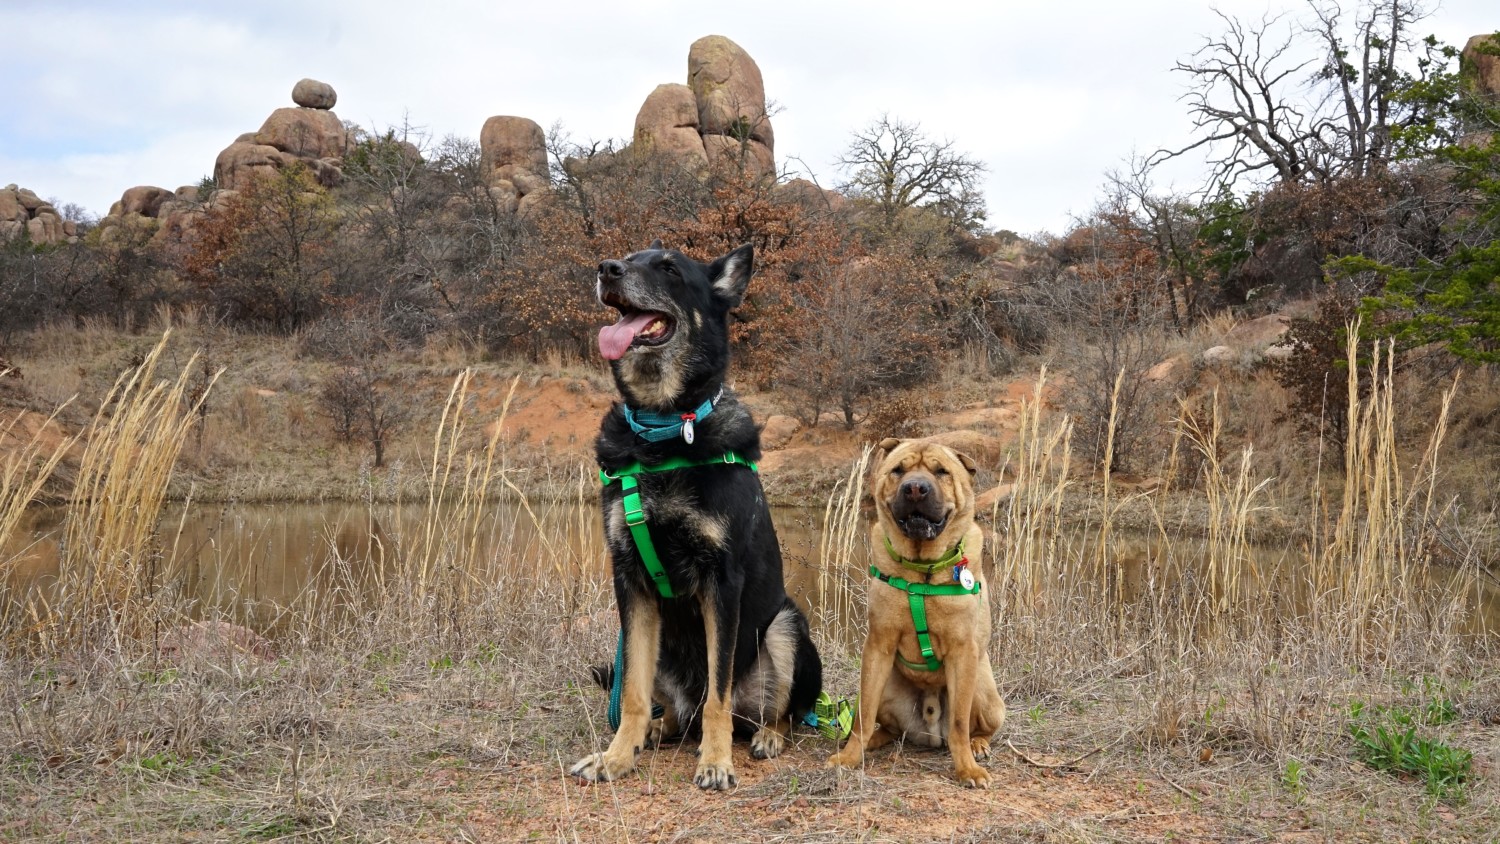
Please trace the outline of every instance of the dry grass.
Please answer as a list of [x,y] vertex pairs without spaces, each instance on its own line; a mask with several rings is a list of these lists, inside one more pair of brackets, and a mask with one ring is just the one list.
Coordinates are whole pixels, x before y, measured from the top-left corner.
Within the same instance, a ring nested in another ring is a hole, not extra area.
[[[1396,442],[1398,403],[1377,388],[1352,416],[1349,485],[1315,492],[1326,507],[1293,513],[1308,538],[1265,553],[1249,541],[1256,511],[1283,499],[1251,450],[1227,445],[1219,402],[1183,409],[1167,464],[1183,467],[1180,486],[1142,494],[1107,486],[1102,507],[1075,477],[1069,422],[1044,414],[1042,374],[1011,460],[1018,491],[991,514],[995,664],[1012,713],[1003,737],[1019,751],[989,762],[997,789],[968,793],[949,782],[946,755],[901,749],[873,753],[865,772],[835,775],[821,766],[831,745],[801,730],[781,760],[755,763],[737,746],[741,788],[729,795],[703,795],[691,786],[691,744],[644,752],[639,772],[616,784],[582,788],[562,777],[566,764],[606,740],[603,693],[583,686],[586,665],[606,661],[615,643],[613,604],[594,530],[593,480],[569,469],[543,474],[512,464],[502,442],[477,436],[470,408],[473,373],[456,376],[430,438],[407,471],[424,492],[396,525],[362,527],[364,545],[334,542],[294,599],[274,608],[275,661],[241,650],[166,653],[161,641],[187,619],[235,618],[236,607],[198,605],[175,583],[174,534],[154,510],[193,416],[176,380],[156,381],[147,369],[106,403],[79,470],[92,501],[76,506],[79,563],[104,572],[83,625],[5,593],[6,647],[0,655],[0,840],[645,840],[694,839],[1097,842],[1149,840],[1484,840],[1500,823],[1493,773],[1500,739],[1500,665],[1477,608],[1486,587],[1473,553],[1441,563],[1434,551],[1467,547],[1442,502],[1441,424],[1413,455]],[[868,455],[853,464],[824,510],[812,611],[832,693],[854,692],[867,554],[860,505]],[[1352,703],[1418,710],[1440,699],[1453,704],[1456,720],[1429,728],[1438,739],[1479,753],[1479,773],[1455,799],[1355,763],[1347,730]],[[39,451],[0,475],[23,501],[52,457]],[[115,489],[104,469],[134,459],[143,489]],[[1200,524],[1184,525],[1170,501],[1186,494],[1199,499]],[[1116,519],[1125,508],[1145,509],[1148,532],[1129,532]],[[544,486],[573,506],[533,507],[533,491]],[[517,506],[492,504],[501,489]]]

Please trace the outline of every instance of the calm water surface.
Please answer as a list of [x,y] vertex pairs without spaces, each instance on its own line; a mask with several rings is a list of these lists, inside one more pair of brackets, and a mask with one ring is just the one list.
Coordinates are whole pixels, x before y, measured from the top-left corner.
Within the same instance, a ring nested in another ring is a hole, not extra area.
[[[172,508],[163,515],[158,533],[163,551],[184,590],[204,611],[225,615],[262,631],[274,631],[285,611],[309,591],[326,585],[335,569],[356,576],[346,582],[371,582],[360,574],[378,572],[383,556],[419,541],[425,523],[421,505],[303,504],[233,505]],[[515,503],[489,504],[475,537],[476,555],[490,571],[513,571],[522,565],[548,573],[604,584],[609,576],[597,509],[592,505],[560,504],[534,506],[530,511]],[[788,592],[808,611],[814,625],[836,639],[853,642],[858,635],[868,560],[861,531],[856,553],[828,577],[820,577],[822,508],[780,508],[772,511],[782,547]],[[44,588],[55,581],[62,510],[35,510],[3,558],[12,560],[11,591]],[[1108,558],[1126,602],[1140,598],[1153,564],[1172,554],[1188,561],[1202,556],[1202,549],[1187,541],[1169,546],[1126,536],[1112,537]],[[1500,628],[1500,591],[1491,579],[1483,579],[1475,588],[1473,603],[1490,630]],[[1263,573],[1298,564],[1300,549],[1264,547],[1256,549],[1255,568]],[[1060,540],[1060,554],[1088,554],[1090,537],[1082,533]],[[987,570],[994,576],[993,548]]]

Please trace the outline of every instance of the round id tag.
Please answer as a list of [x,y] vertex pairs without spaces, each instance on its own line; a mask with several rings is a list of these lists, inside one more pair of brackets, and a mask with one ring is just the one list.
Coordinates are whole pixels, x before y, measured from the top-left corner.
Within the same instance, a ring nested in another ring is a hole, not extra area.
[[965,590],[974,589],[975,579],[972,573],[967,566],[956,567],[955,574],[955,578]]

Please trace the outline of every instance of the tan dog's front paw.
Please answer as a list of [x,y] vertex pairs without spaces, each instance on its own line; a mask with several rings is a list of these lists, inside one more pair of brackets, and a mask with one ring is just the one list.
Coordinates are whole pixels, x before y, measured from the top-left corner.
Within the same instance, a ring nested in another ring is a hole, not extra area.
[[956,777],[960,784],[966,787],[974,788],[987,789],[990,782],[990,775],[986,769],[978,765],[974,765],[967,767],[960,767],[956,772]]
[[827,759],[826,766],[831,767],[856,768],[861,766],[863,759],[863,753],[857,742],[851,739],[842,750],[832,755]]
[[720,764],[716,764],[701,760],[695,773],[694,782],[700,789],[709,790],[725,791],[737,785],[737,780],[732,763],[726,761]]
[[973,754],[976,759],[983,759],[988,758],[991,752],[991,743],[988,738],[974,737],[970,741],[970,746]]
[[606,782],[615,780],[629,773],[635,766],[635,759],[633,754],[626,759],[612,759],[607,752],[598,752],[590,755],[580,760],[569,769],[569,775],[587,782]]

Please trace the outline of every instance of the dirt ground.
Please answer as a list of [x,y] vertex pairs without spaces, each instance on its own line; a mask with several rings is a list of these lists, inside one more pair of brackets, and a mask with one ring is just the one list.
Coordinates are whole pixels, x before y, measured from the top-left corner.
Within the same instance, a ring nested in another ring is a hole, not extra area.
[[485,790],[504,804],[527,807],[506,816],[484,809],[473,810],[462,824],[464,832],[477,841],[546,840],[617,841],[1063,841],[1069,829],[1088,837],[1071,840],[1238,840],[1247,837],[1194,808],[1193,801],[1173,790],[1165,781],[1121,783],[1112,776],[1095,780],[1085,768],[1063,773],[1036,770],[1011,759],[1007,750],[990,767],[994,778],[990,790],[966,790],[950,780],[947,755],[928,751],[875,753],[864,772],[838,772],[820,767],[832,743],[809,737],[780,760],[752,761],[745,746],[735,747],[739,788],[726,794],[704,793],[691,784],[695,760],[690,748],[670,748],[645,756],[639,774],[608,785],[584,786],[560,777],[558,765],[518,765],[511,771],[472,777],[461,786]]

